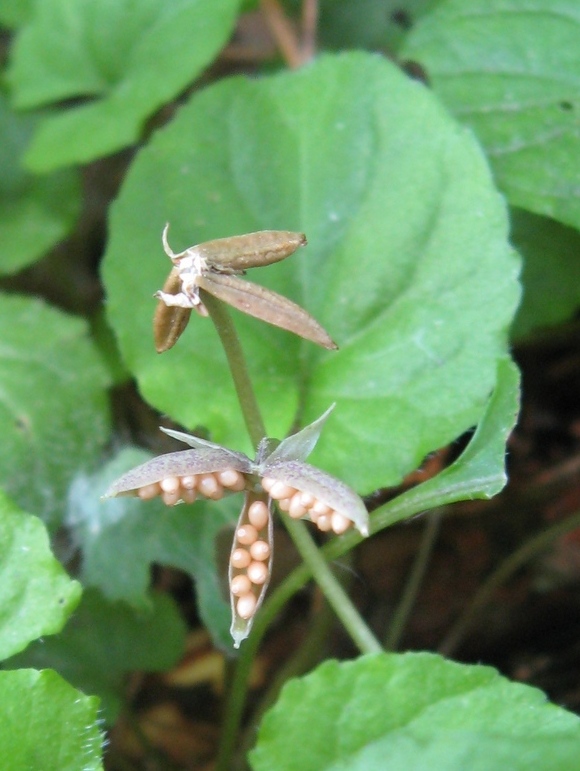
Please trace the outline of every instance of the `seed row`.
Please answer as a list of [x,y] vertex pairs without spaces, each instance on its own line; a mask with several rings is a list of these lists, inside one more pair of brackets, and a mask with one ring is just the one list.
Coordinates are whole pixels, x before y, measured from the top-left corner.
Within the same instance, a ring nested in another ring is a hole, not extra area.
[[270,517],[267,504],[261,500],[255,500],[250,505],[246,513],[247,522],[239,523],[235,534],[234,545],[231,555],[230,590],[235,599],[235,609],[240,618],[246,620],[252,617],[256,609],[261,592],[269,577],[271,551],[269,529],[269,521]]
[[245,486],[245,479],[243,474],[233,469],[229,469],[219,472],[181,476],[168,476],[160,481],[145,485],[137,489],[137,495],[143,500],[148,500],[160,495],[167,506],[173,506],[180,502],[191,503],[195,502],[198,494],[213,500],[220,500],[226,491],[242,491]]
[[263,489],[268,492],[271,498],[277,501],[280,509],[288,513],[291,518],[298,519],[308,516],[318,529],[324,532],[332,531],[336,534],[342,534],[352,525],[352,521],[311,494],[303,491],[298,490],[285,483],[270,477],[265,477],[260,481]]

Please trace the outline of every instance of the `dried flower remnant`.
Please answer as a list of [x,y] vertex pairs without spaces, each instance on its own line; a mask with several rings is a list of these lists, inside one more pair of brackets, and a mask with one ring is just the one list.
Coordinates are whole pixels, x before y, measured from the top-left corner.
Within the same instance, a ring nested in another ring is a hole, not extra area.
[[271,511],[274,500],[291,518],[310,519],[321,531],[341,534],[354,525],[364,536],[368,535],[368,514],[360,497],[343,482],[304,461],[316,444],[324,424],[334,407],[330,407],[318,420],[279,443],[271,439],[262,439],[255,460],[212,442],[179,431],[161,430],[193,448],[156,457],[124,474],[109,487],[104,497],[123,495],[136,495],[145,500],[158,496],[170,507],[180,502],[193,503],[198,495],[215,500],[228,493],[245,491],[245,500],[235,532],[230,559],[229,578],[232,624],[231,631],[236,648],[249,634],[255,615],[263,599],[270,577],[273,551]]
[[159,299],[154,318],[154,335],[156,350],[162,353],[173,346],[186,327],[193,308],[201,315],[208,315],[199,293],[204,291],[247,314],[301,336],[329,349],[335,349],[336,345],[318,322],[298,305],[272,291],[239,278],[248,269],[272,264],[288,257],[307,241],[304,234],[287,231],[263,231],[205,242],[191,247],[179,253],[174,253],[167,240],[168,224],[162,234],[163,248],[174,264],[162,290],[153,295]]

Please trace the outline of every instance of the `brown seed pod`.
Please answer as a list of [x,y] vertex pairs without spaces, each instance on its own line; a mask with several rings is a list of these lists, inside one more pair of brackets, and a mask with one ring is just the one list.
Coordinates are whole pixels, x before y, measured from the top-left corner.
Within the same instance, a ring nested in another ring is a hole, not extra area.
[[[155,348],[158,353],[164,352],[173,347],[185,329],[189,321],[192,309],[167,305],[163,300],[159,300],[154,314],[153,327]],[[163,287],[163,292],[169,295],[175,295],[179,293],[181,285],[181,281],[178,270],[175,266],[171,271]]]
[[273,547],[273,529],[271,511],[271,503],[263,493],[247,492],[242,510],[237,524],[230,559],[229,572],[230,599],[232,615],[231,633],[236,647],[249,635],[254,617],[264,598],[271,574]]
[[307,243],[306,236],[302,233],[287,231],[265,230],[237,236],[222,238],[204,242],[187,250],[189,252],[194,249],[202,256],[208,267],[219,272],[242,272],[247,269],[272,264],[282,260],[294,253],[300,247]]
[[324,329],[311,315],[298,305],[283,296],[261,286],[249,282],[235,275],[207,272],[200,275],[197,280],[199,288],[246,314],[286,330],[331,350],[336,350],[337,346]]
[[[154,337],[156,350],[161,353],[173,347],[186,327],[193,308],[201,315],[207,316],[207,311],[199,296],[199,289],[203,284],[202,278],[206,277],[208,285],[206,289],[209,293],[232,304],[242,311],[240,305],[227,299],[214,284],[223,274],[244,273],[246,269],[268,265],[279,261],[292,254],[300,246],[306,244],[305,234],[288,231],[261,231],[209,241],[190,247],[179,253],[173,252],[167,240],[169,224],[163,229],[162,240],[164,250],[174,265],[162,290],[154,294],[159,300],[154,319]],[[284,307],[278,309],[277,314],[288,314],[291,306],[295,307],[302,316],[301,321],[294,310],[294,324],[300,323],[305,330],[311,328],[310,334],[302,335],[329,348],[336,347],[322,328],[304,311],[286,300]],[[245,312],[284,328],[295,331],[287,322],[278,323],[267,318],[264,314],[268,312],[264,304],[265,294],[269,290],[263,290],[260,300],[252,300],[252,306],[256,305],[257,313],[246,308]],[[270,292],[270,304],[278,296]],[[249,298],[252,294],[251,289],[246,291]]]

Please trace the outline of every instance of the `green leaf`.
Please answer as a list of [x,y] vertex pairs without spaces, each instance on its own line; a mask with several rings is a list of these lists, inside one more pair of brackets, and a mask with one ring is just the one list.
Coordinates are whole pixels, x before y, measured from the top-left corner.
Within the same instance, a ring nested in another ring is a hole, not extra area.
[[0,24],[9,28],[15,28],[20,26],[31,18],[34,0],[0,0]]
[[165,671],[178,661],[184,651],[186,628],[172,599],[166,595],[153,594],[149,611],[137,612],[125,604],[108,602],[95,590],[86,590],[76,612],[60,635],[35,642],[25,651],[6,662],[7,667],[33,667],[37,669],[49,667],[56,670],[71,683],[85,692],[98,695],[102,701],[102,709],[109,723],[113,722],[123,704],[127,671]]
[[76,581],[71,581],[60,564],[52,555],[45,527],[40,520],[21,511],[0,490],[0,660],[19,652],[31,641],[43,635],[50,635],[59,632],[80,599],[81,587]]
[[569,0],[446,0],[430,15],[423,18],[412,31],[402,52],[403,56],[418,61],[425,69],[435,91],[454,114],[472,128],[486,149],[499,185],[511,203],[580,228],[580,136],[578,132],[578,114],[580,110],[580,49],[577,44],[580,31],[580,5]]
[[77,175],[69,170],[43,176],[35,176],[26,172],[21,166],[22,156],[32,133],[39,120],[39,115],[18,116],[11,110],[4,96],[0,91],[0,166],[2,173],[0,180],[0,275],[12,273],[33,262],[43,255],[70,231],[79,213],[80,207],[80,193]]
[[321,43],[325,48],[340,49],[365,48],[371,50],[386,50],[391,52],[397,50],[409,29],[416,23],[418,19],[440,0],[407,0],[403,3],[398,0],[359,0],[355,3],[350,0],[328,0],[320,4],[319,38]]
[[26,156],[29,168],[45,171],[76,163],[84,163],[132,144],[140,138],[145,120],[189,85],[215,56],[231,34],[239,0],[178,0],[168,3],[163,0],[83,0],[72,4],[67,0],[45,0],[36,4],[33,18],[19,33],[15,42],[8,74],[17,108],[31,108],[77,97],[92,97],[93,101],[58,111],[43,121]]
[[527,335],[537,328],[556,324],[570,319],[580,305],[580,233],[575,229],[564,226],[557,222],[520,210],[512,210],[512,242],[523,257],[522,283],[524,290],[522,301],[512,328],[512,336],[517,339]]
[[109,434],[109,412],[106,391],[108,378],[102,363],[87,335],[86,323],[60,312],[35,299],[13,296],[0,296],[0,432],[3,439],[0,451],[0,483],[22,507],[40,516],[52,527],[56,527],[62,519],[67,488],[75,474],[95,463]]
[[347,769],[371,771],[387,768],[391,771],[439,769],[463,771],[468,768],[486,771],[503,767],[512,769],[573,770],[580,748],[580,721],[578,717],[546,702],[544,694],[531,687],[509,682],[490,667],[460,665],[429,653],[367,655],[352,662],[327,661],[307,676],[287,682],[277,703],[265,716],[260,729],[256,748],[250,754],[253,771],[315,771]]
[[505,446],[519,413],[520,379],[519,370],[508,357],[499,361],[497,383],[485,413],[467,447],[456,461],[436,476],[400,495],[372,514],[371,531],[375,532],[418,513],[467,499],[489,499],[502,490],[507,481],[505,469]]
[[18,771],[42,769],[48,771],[102,771],[101,754],[102,736],[97,723],[98,699],[79,693],[53,671],[20,670],[0,673],[0,742],[3,768]]
[[495,381],[497,360],[505,351],[505,332],[518,301],[517,262],[508,244],[505,206],[494,188],[484,158],[468,132],[456,126],[425,87],[408,79],[388,62],[368,54],[323,57],[304,69],[257,80],[234,78],[200,92],[135,160],[112,213],[110,242],[104,265],[108,313],[125,359],[147,400],[186,426],[208,425],[216,442],[250,452],[224,356],[209,321],[194,316],[175,349],[159,356],[154,353],[151,329],[154,302],[147,299],[162,286],[171,265],[160,246],[162,227],[169,220],[174,251],[211,238],[271,228],[306,232],[310,244],[284,262],[251,271],[250,279],[291,297],[316,317],[342,348],[337,353],[325,352],[291,335],[237,314],[235,319],[270,436],[284,437],[302,406],[301,423],[311,422],[336,400],[336,406],[311,461],[362,491],[397,482],[432,450],[449,442],[480,419]]
[[181,568],[195,579],[201,616],[217,642],[223,646],[231,647],[229,631],[230,611],[221,587],[227,580],[225,566],[217,566],[215,538],[220,530],[236,522],[243,500],[240,494],[219,502],[198,501],[193,505],[181,505],[175,508],[166,507],[159,498],[145,502],[137,498],[126,497],[104,500],[98,500],[113,480],[127,470],[149,459],[150,455],[142,451],[126,449],[96,475],[77,478],[71,492],[67,522],[73,538],[82,550],[83,557],[81,577],[84,584],[98,587],[109,600],[123,600],[137,608],[149,608],[151,600],[148,592],[151,562]]

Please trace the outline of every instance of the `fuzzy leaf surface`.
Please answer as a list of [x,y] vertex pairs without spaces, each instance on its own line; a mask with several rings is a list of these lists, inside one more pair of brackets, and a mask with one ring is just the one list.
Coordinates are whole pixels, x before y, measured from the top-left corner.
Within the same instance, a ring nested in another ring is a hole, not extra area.
[[0,490],[0,661],[18,652],[34,639],[60,631],[80,599],[81,589],[79,582],[70,580],[60,564],[51,553],[48,537],[44,524],[37,518],[22,511],[16,506]]
[[39,115],[22,116],[16,115],[9,106],[5,96],[0,92],[0,167],[2,171],[0,178],[0,275],[5,275],[16,271],[35,261],[68,233],[80,211],[80,193],[77,174],[69,170],[56,172],[49,175],[35,176],[25,171],[22,166],[22,158],[33,131],[39,120]]
[[170,3],[158,0],[81,0],[72,4],[67,0],[44,0],[35,6],[31,21],[21,29],[15,43],[8,74],[17,108],[38,107],[67,99],[88,97],[92,100],[78,106],[57,110],[42,122],[27,155],[28,165],[39,172],[77,163],[84,163],[135,143],[141,136],[145,120],[188,86],[219,51],[231,33],[236,16],[239,0],[176,0]]
[[108,602],[95,590],[86,590],[80,605],[61,634],[35,642],[22,653],[6,662],[6,667],[33,667],[37,669],[52,668],[84,692],[98,695],[102,701],[101,705],[108,721],[112,722],[122,705],[126,685],[125,678],[128,671],[165,671],[176,663],[184,651],[186,630],[185,625],[172,599],[162,594],[152,595],[149,610],[136,611],[122,602]]
[[222,584],[226,579],[225,566],[217,566],[216,537],[220,530],[235,522],[243,502],[242,494],[217,502],[196,501],[194,505],[165,506],[159,498],[145,502],[137,498],[127,497],[105,500],[99,498],[114,479],[127,470],[149,459],[150,455],[140,450],[126,449],[95,475],[78,478],[72,487],[69,501],[67,521],[75,541],[82,549],[83,558],[81,577],[84,584],[96,587],[110,600],[121,600],[142,611],[150,608],[151,598],[149,592],[151,562],[181,568],[195,579],[201,616],[216,641],[225,646],[231,647],[229,632],[229,607],[222,592]]
[[46,771],[102,771],[101,750],[103,739],[97,723],[99,702],[97,698],[80,693],[53,671],[18,670],[0,672],[0,742],[3,768],[16,770],[39,769]]
[[185,426],[208,425],[214,440],[251,455],[224,356],[208,319],[193,318],[175,348],[160,356],[154,353],[151,329],[154,302],[146,301],[163,283],[171,264],[160,248],[161,230],[170,221],[174,251],[203,240],[264,229],[287,229],[307,233],[308,245],[286,261],[250,272],[250,279],[286,295],[315,316],[341,347],[338,352],[325,352],[287,333],[236,314],[235,318],[270,437],[283,437],[292,425],[299,407],[303,426],[337,403],[310,461],[362,492],[397,482],[431,450],[444,445],[479,420],[495,382],[497,359],[504,355],[506,330],[518,300],[518,261],[508,244],[505,205],[493,186],[487,163],[473,138],[444,112],[429,91],[377,56],[353,53],[322,58],[300,70],[257,79],[232,78],[198,93],[169,126],[158,133],[134,163],[111,215],[111,238],[104,266],[108,312],[123,354],[145,397]]
[[49,527],[56,527],[62,520],[68,486],[77,473],[94,465],[109,434],[109,411],[106,391],[108,376],[100,358],[88,336],[87,325],[82,321],[47,306],[39,300],[13,295],[0,297],[0,432],[3,438],[0,450],[0,483],[16,502],[29,511],[42,517]]
[[[544,694],[537,689],[508,681],[490,667],[457,664],[430,653],[367,655],[351,662],[327,661],[307,676],[286,683],[277,702],[264,717],[259,733],[257,747],[249,754],[253,771],[338,771],[342,769],[366,771],[443,768],[447,771],[460,771],[467,768],[483,771],[504,766],[522,771],[531,767],[549,771],[554,768],[572,771],[573,750],[580,749],[580,718],[548,702]],[[554,756],[563,762],[554,766]],[[552,753],[561,742],[563,749]]]
[[574,0],[445,0],[429,15],[423,17],[412,31],[402,51],[402,57],[420,62],[435,91],[458,119],[472,128],[486,149],[498,183],[512,204],[580,228],[580,133],[578,129],[578,114],[580,110],[580,5]]

